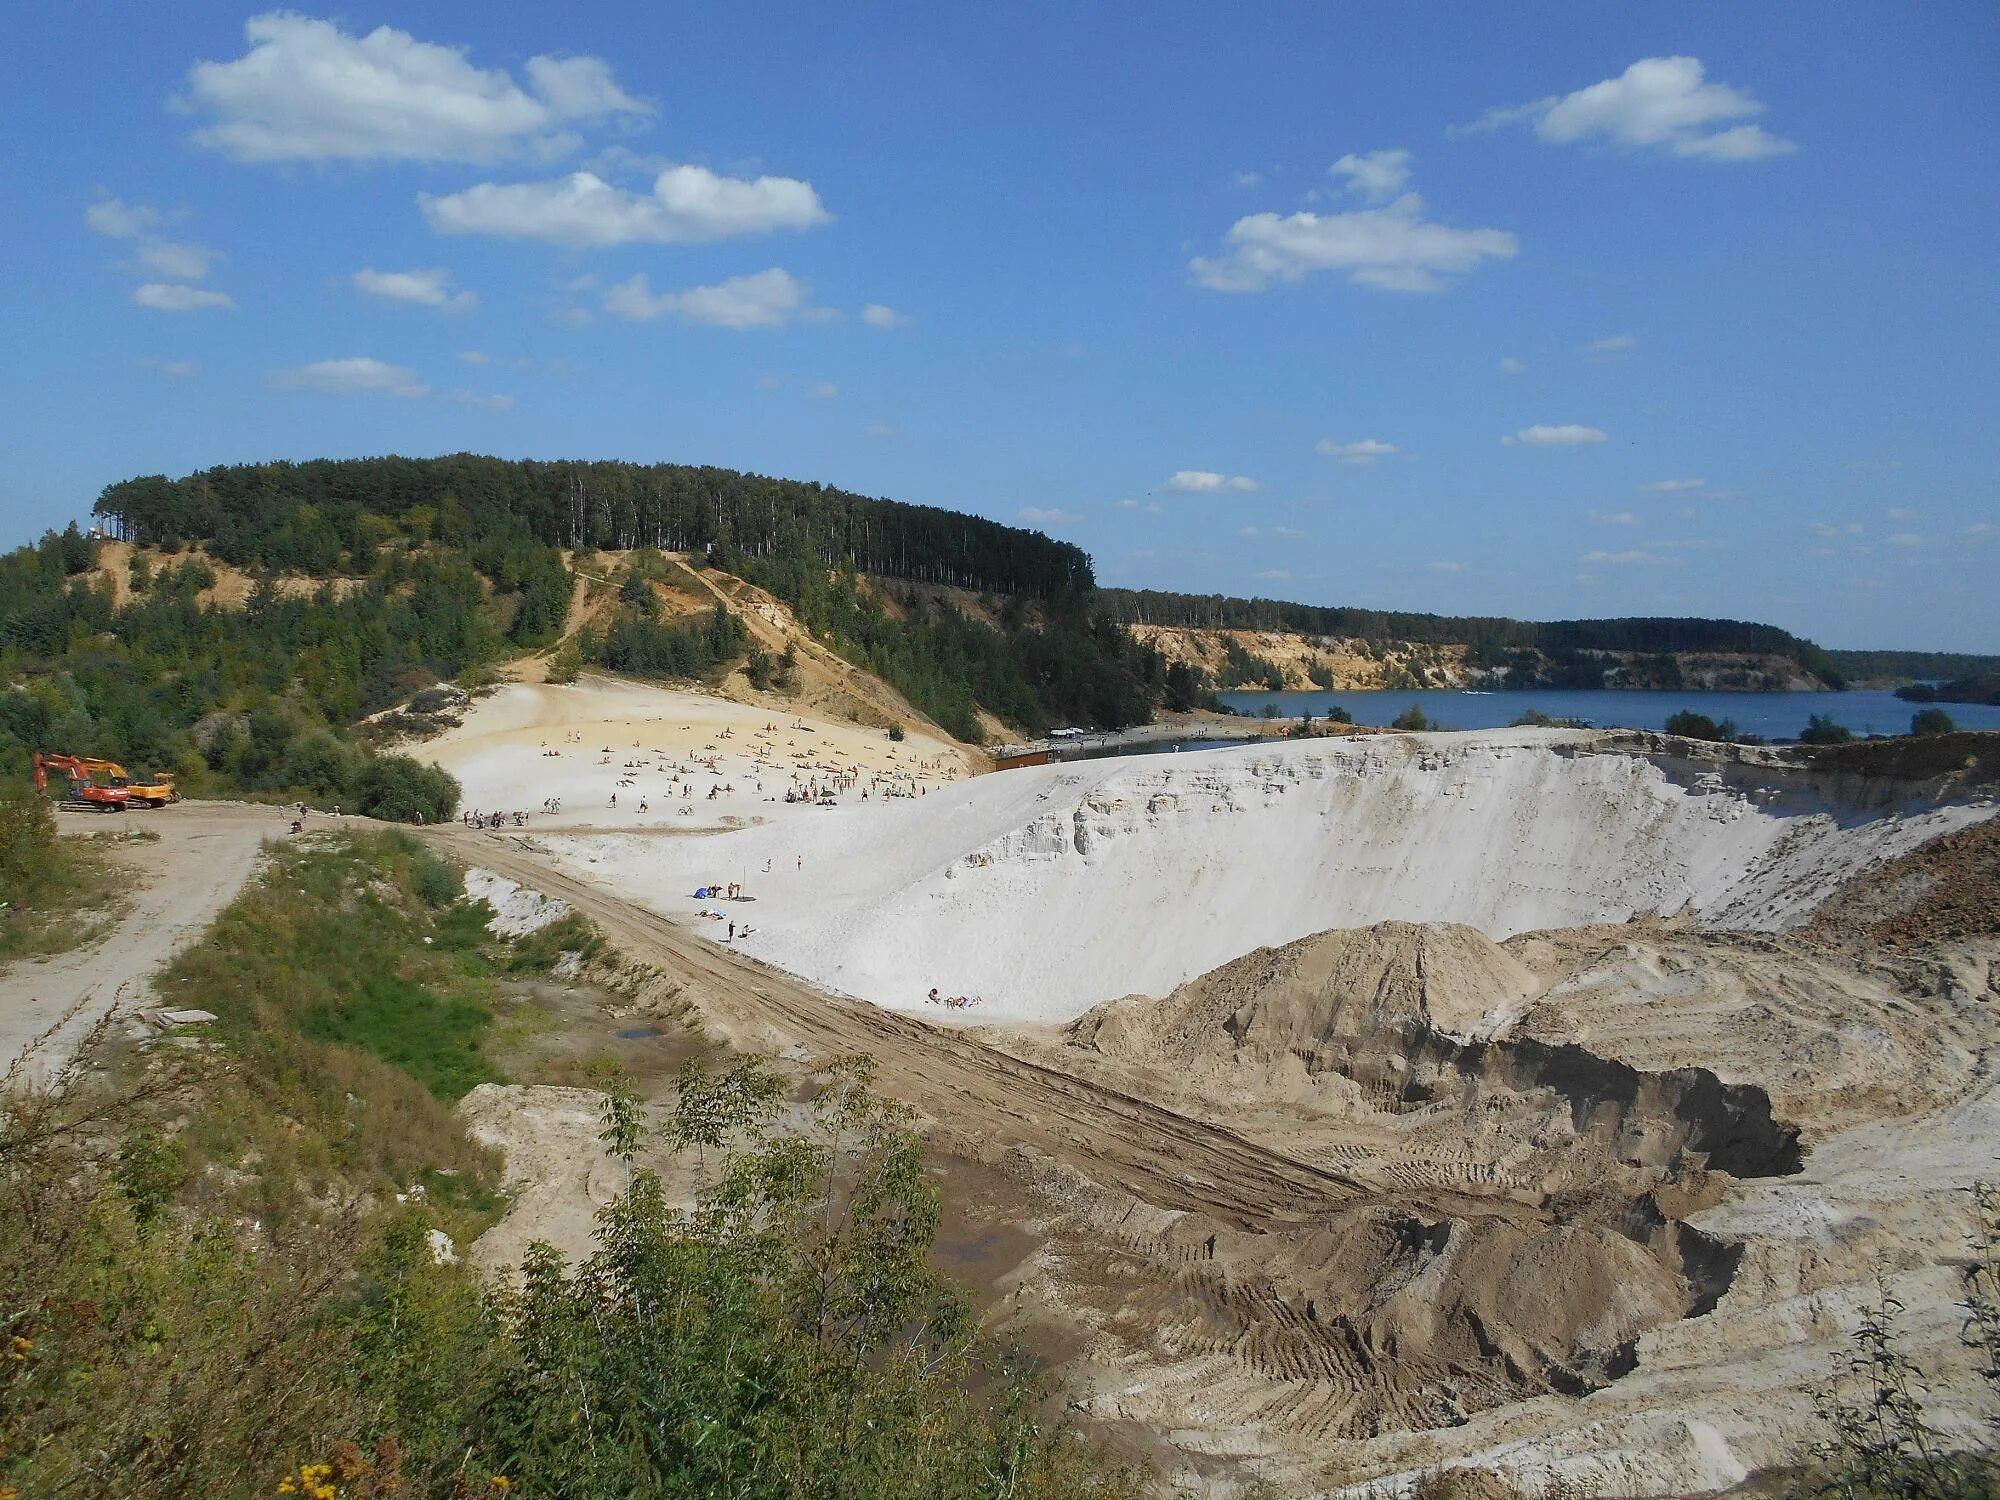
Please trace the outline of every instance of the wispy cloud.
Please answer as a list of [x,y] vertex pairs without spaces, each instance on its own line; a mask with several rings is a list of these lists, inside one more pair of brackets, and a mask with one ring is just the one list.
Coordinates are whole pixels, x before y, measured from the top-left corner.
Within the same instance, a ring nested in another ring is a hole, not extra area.
[[467,311],[477,305],[477,295],[469,290],[451,291],[452,272],[442,267],[398,272],[379,272],[370,266],[354,273],[351,279],[356,289],[365,295],[379,299],[421,305],[451,312]]
[[1579,556],[1576,560],[1579,565],[1594,566],[1658,565],[1669,566],[1681,564],[1682,559],[1664,552],[1636,548],[1615,551],[1594,549]]
[[145,283],[134,289],[131,299],[135,305],[153,310],[174,312],[231,309],[235,307],[233,299],[223,292],[174,283]]
[[1082,514],[1055,508],[1025,507],[1016,512],[1016,520],[1032,525],[1051,525],[1074,524],[1084,521],[1086,517]]
[[429,389],[409,368],[384,362],[370,357],[350,357],[315,362],[274,372],[269,383],[278,388],[307,390],[330,394],[380,394],[415,400],[429,394]]
[[1228,476],[1221,472],[1183,470],[1173,473],[1166,482],[1166,487],[1179,492],[1194,493],[1253,492],[1259,489],[1259,483],[1252,477],[1241,475]]
[[1608,435],[1603,429],[1577,424],[1558,425],[1538,424],[1520,430],[1501,439],[1504,445],[1518,445],[1542,447],[1555,446],[1576,446],[1603,443]]
[[1339,442],[1330,438],[1320,440],[1315,447],[1319,454],[1333,458],[1342,463],[1358,466],[1371,466],[1381,458],[1401,453],[1401,449],[1395,444],[1369,437],[1357,441]]
[[796,321],[821,321],[838,314],[811,305],[806,286],[780,267],[677,293],[653,293],[644,272],[612,287],[603,299],[606,312],[631,321],[649,321],[668,315],[691,322],[735,330],[778,328]]

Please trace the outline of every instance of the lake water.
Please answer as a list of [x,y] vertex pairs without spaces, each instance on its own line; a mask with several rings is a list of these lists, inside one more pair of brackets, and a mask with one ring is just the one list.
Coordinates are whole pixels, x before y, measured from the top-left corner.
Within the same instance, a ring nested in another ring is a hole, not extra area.
[[[1564,691],[1504,691],[1423,690],[1415,691],[1292,692],[1234,692],[1219,694],[1221,701],[1240,714],[1256,717],[1271,703],[1282,717],[1324,716],[1332,704],[1343,706],[1359,724],[1386,725],[1414,704],[1444,730],[1506,727],[1531,708],[1555,718],[1575,718],[1596,727],[1662,730],[1668,716],[1685,709],[1734,722],[1738,732],[1773,739],[1795,740],[1813,714],[1828,715],[1858,736],[1908,733],[1912,714],[1927,705],[1907,703],[1885,690],[1836,692]],[[2000,705],[1940,704],[1961,729],[2000,729]]]

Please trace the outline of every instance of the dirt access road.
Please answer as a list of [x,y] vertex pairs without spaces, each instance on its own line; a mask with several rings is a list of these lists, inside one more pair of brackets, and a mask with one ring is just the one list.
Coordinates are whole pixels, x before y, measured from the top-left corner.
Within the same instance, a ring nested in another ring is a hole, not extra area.
[[15,1080],[41,1086],[66,1068],[83,1037],[108,1013],[135,1008],[148,998],[150,978],[187,944],[200,936],[240,891],[256,866],[260,844],[283,828],[279,809],[236,804],[182,803],[146,813],[64,815],[64,833],[88,834],[118,828],[156,832],[160,840],[121,846],[118,863],[131,874],[130,905],[112,929],[96,943],[43,960],[21,959],[0,970],[0,1072],[16,1066]]
[[[625,959],[657,967],[686,986],[687,998],[710,1024],[744,1046],[773,1050],[796,1043],[820,1058],[863,1052],[876,1060],[881,1090],[916,1107],[948,1135],[994,1147],[1026,1145],[1158,1208],[1196,1213],[1251,1232],[1301,1225],[1343,1207],[1383,1197],[1380,1187],[1270,1149],[1212,1121],[1180,1114],[1099,1081],[1016,1056],[977,1033],[942,1027],[827,992],[730,949],[706,942],[601,884],[566,874],[519,835],[439,826],[424,835],[466,864],[482,867],[568,903],[596,924]],[[1546,1223],[1546,1211],[1524,1194],[1493,1190],[1398,1192],[1401,1207],[1464,1219],[1501,1217],[1525,1226]]]

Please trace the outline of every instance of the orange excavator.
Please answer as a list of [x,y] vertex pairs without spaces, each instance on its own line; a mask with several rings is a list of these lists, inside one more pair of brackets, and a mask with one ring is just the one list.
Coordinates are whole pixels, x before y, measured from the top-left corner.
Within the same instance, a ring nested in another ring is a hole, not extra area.
[[33,776],[38,791],[46,791],[48,772],[53,771],[67,778],[67,791],[61,806],[72,809],[110,812],[123,811],[129,802],[129,791],[124,787],[98,783],[93,774],[78,757],[38,752],[33,755]]
[[111,789],[124,789],[131,805],[153,809],[181,800],[172,775],[165,773],[153,773],[130,777],[122,765],[106,760],[78,757],[76,762],[95,779],[100,779]]

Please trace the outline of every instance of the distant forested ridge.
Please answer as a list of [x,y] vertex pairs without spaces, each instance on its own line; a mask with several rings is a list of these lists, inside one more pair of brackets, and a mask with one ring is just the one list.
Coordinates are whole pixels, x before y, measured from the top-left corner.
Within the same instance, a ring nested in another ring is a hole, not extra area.
[[1902,679],[1915,682],[1944,681],[1971,677],[1983,673],[2000,673],[2000,656],[1966,653],[1907,651],[1828,650],[1827,654],[1850,680]]
[[1511,680],[1527,679],[1527,685],[1601,688],[1605,669],[1590,654],[1609,652],[1648,655],[1726,653],[1785,657],[1811,676],[1838,688],[1845,677],[1832,653],[1774,626],[1726,619],[1647,617],[1537,622],[1500,617],[1460,617],[1146,590],[1100,589],[1095,607],[1124,624],[1297,633],[1308,636],[1470,647],[1473,663],[1485,668],[1509,667]]
[[833,568],[974,590],[1049,598],[1093,588],[1092,564],[1081,548],[1032,532],[945,509],[871,498],[810,482],[777,479],[713,467],[615,462],[507,460],[461,453],[435,459],[378,458],[217,467],[177,480],[151,475],[111,485],[93,508],[124,540],[160,544],[200,540],[235,565],[316,574],[333,572],[346,552],[354,571],[367,572],[391,522],[420,539],[461,547],[475,538],[519,538],[574,550],[651,548],[757,559],[803,554]]

